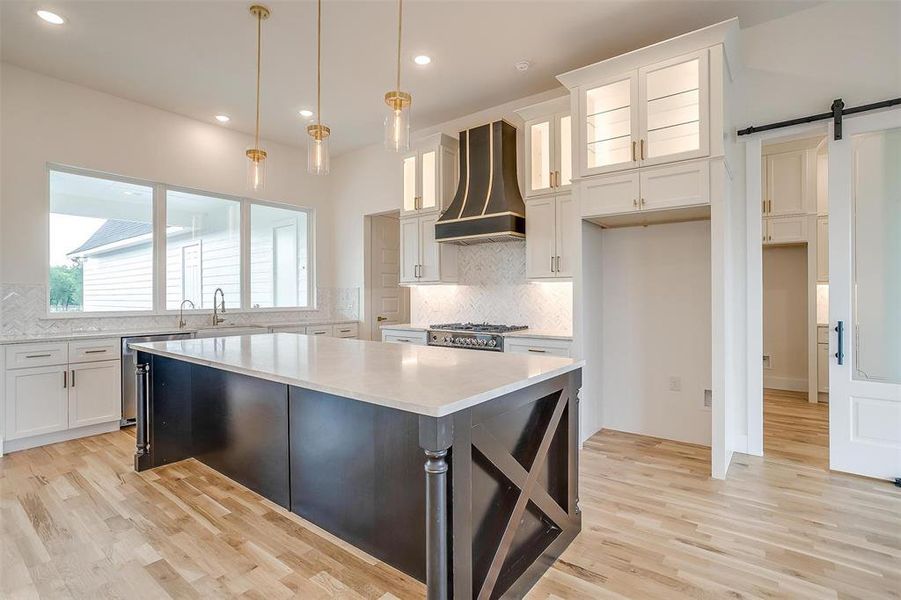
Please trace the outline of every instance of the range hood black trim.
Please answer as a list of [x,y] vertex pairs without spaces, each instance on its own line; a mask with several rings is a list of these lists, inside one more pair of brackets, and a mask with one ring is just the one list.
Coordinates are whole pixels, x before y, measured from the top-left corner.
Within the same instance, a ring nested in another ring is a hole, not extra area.
[[441,242],[464,244],[521,239],[525,237],[525,205],[518,187],[516,168],[516,127],[505,121],[498,121],[460,132],[460,180],[453,200],[436,224],[436,241]]

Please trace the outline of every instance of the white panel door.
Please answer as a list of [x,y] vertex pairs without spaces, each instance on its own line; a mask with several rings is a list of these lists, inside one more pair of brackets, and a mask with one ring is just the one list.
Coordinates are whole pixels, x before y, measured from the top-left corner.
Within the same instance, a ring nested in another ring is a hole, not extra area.
[[555,278],[556,234],[556,202],[554,197],[529,200],[526,204],[526,273],[528,278]]
[[70,378],[68,400],[68,424],[71,428],[120,420],[121,414],[121,386],[120,382],[121,368],[118,360],[86,363],[73,367],[70,371]]
[[68,372],[65,365],[8,370],[5,374],[6,382],[5,391],[6,439],[10,440],[68,429]]
[[420,251],[419,226],[419,218],[405,218],[400,220],[400,283],[416,283],[419,271]]
[[370,251],[370,297],[369,319],[371,327],[369,339],[376,340],[380,339],[380,329],[382,325],[405,322],[409,320],[409,288],[399,286],[400,278],[400,224],[398,219],[385,216],[373,216],[371,220]]
[[710,196],[709,171],[709,162],[705,160],[701,162],[683,163],[650,169],[641,169],[640,174],[640,209],[645,210],[654,210],[708,204]]
[[440,260],[441,256],[440,249],[440,244],[436,241],[435,234],[435,225],[440,215],[436,214],[434,216],[420,217],[419,222],[420,262],[418,282],[440,282],[441,268]]
[[628,173],[611,175],[588,180],[583,183],[581,196],[582,202],[581,214],[583,218],[626,213],[638,211],[638,206],[640,194],[640,173],[636,170]]
[[557,277],[572,277],[575,252],[574,241],[576,237],[573,230],[580,225],[576,203],[571,194],[564,194],[556,197],[556,244],[557,261],[555,267]]
[[842,139],[836,141],[830,126],[828,152],[829,262],[830,366],[829,371],[830,409],[830,469],[884,479],[901,478],[901,308],[901,155],[901,108],[890,111],[845,119]]

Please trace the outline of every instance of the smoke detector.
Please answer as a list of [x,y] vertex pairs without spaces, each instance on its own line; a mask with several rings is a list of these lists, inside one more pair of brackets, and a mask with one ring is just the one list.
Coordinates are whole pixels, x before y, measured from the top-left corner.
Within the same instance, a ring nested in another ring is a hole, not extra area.
[[531,61],[527,59],[523,59],[513,64],[517,71],[523,72],[527,71],[532,65]]

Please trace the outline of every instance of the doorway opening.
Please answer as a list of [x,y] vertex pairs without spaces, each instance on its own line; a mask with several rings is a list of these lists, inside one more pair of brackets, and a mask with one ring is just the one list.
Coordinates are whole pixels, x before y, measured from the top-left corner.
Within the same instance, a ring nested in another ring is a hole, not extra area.
[[827,144],[824,135],[766,139],[761,148],[762,356],[763,384],[763,453],[768,457],[824,469],[829,467],[828,348],[828,258]]
[[387,212],[364,216],[364,284],[361,335],[362,339],[381,341],[381,327],[385,325],[408,323],[410,318],[410,289],[400,285],[400,230],[399,211]]

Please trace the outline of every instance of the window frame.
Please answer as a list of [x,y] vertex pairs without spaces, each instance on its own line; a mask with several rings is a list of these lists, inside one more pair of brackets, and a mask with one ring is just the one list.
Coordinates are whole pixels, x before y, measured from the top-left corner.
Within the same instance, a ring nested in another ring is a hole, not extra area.
[[[167,309],[166,304],[166,251],[166,198],[169,190],[239,202],[240,215],[239,240],[239,279],[240,295],[237,308],[228,309],[234,313],[290,312],[311,312],[319,309],[318,302],[316,268],[316,209],[311,207],[261,200],[157,182],[95,170],[55,163],[45,163],[45,216],[43,257],[44,271],[44,314],[47,319],[95,318],[134,316],[167,316],[179,313],[179,309]],[[52,171],[152,187],[152,305],[151,310],[55,312],[51,311],[50,296],[50,275],[49,252],[51,200],[50,195],[50,178]],[[305,213],[307,218],[307,306],[265,307],[253,308],[251,304],[250,257],[251,205],[257,205]],[[212,314],[212,309],[187,309],[183,312],[190,314]]]

